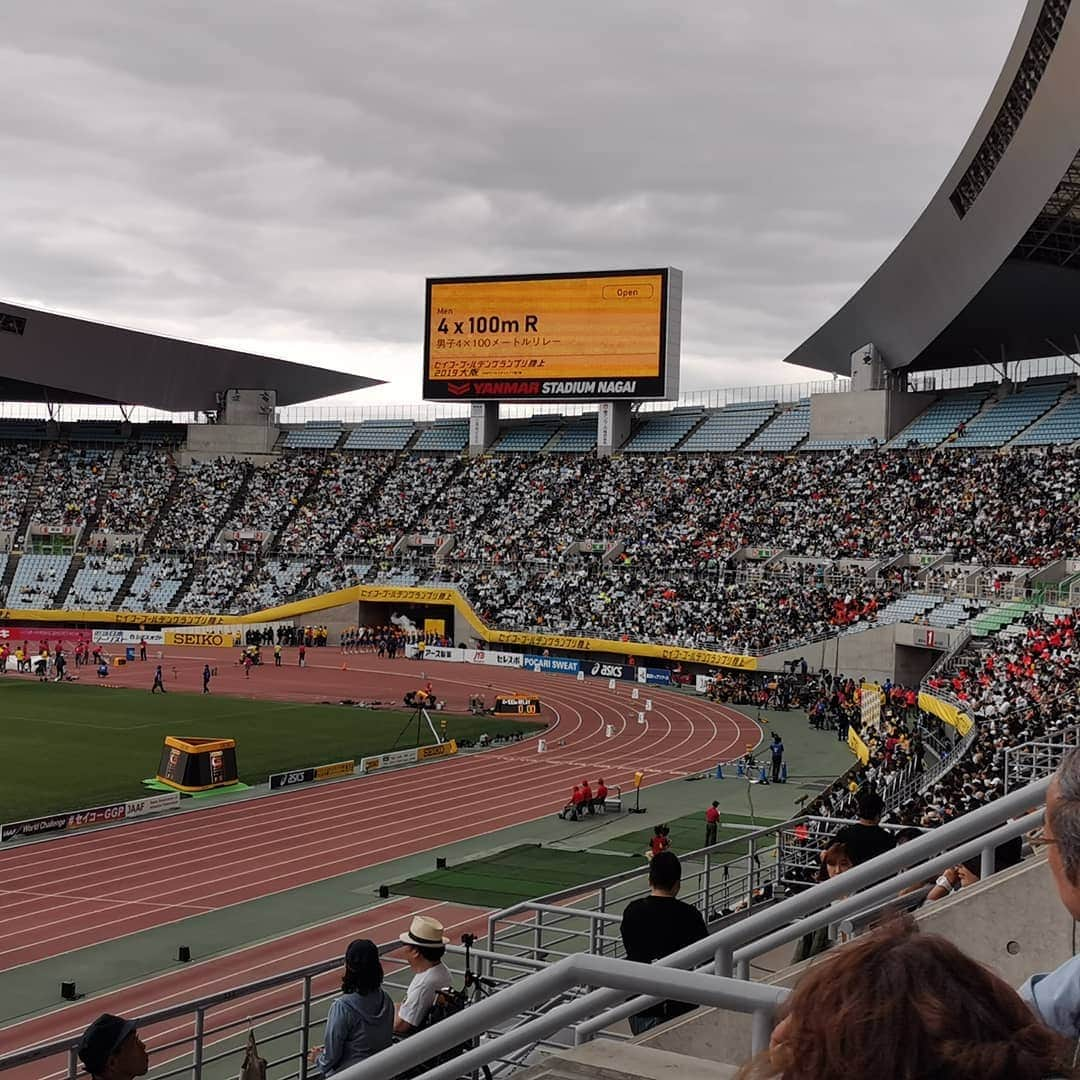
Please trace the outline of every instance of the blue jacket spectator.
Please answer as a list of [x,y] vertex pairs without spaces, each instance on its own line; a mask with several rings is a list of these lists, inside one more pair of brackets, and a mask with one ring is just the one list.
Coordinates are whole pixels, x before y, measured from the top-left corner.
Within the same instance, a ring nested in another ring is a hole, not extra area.
[[370,940],[358,939],[349,944],[345,959],[345,971],[342,982],[342,996],[335,999],[330,1007],[325,1030],[325,1045],[311,1050],[311,1060],[324,1077],[328,1077],[388,1047],[392,1040],[394,1006],[388,994],[382,989],[383,971],[376,946]]

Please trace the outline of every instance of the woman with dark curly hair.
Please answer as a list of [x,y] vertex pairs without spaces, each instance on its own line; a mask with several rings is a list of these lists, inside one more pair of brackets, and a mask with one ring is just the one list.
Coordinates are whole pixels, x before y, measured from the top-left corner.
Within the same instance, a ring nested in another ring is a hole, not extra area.
[[357,939],[349,944],[345,957],[345,969],[342,981],[342,995],[333,1001],[327,1019],[325,1033],[325,1046],[311,1049],[310,1060],[326,1078],[378,1052],[391,1044],[394,1013],[393,1002],[382,987],[383,971],[377,948],[371,940]]
[[836,950],[806,973],[784,1007],[768,1051],[742,1068],[739,1080],[848,1080],[871,1077],[875,1080],[1042,1080],[1074,1077],[1071,1046],[1039,1021],[1007,983],[939,936],[917,933],[913,919],[903,918]]

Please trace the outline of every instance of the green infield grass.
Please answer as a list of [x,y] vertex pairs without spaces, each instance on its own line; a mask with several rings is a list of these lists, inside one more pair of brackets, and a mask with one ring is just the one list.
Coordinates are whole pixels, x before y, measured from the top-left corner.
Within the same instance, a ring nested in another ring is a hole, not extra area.
[[[150,696],[146,691],[12,679],[0,679],[0,758],[3,780],[0,786],[0,821],[9,822],[45,813],[86,808],[145,795],[141,780],[155,775],[165,735],[235,738],[240,781],[264,786],[269,774],[390,751],[412,713],[397,710],[373,711],[334,705],[318,705],[179,693]],[[447,719],[447,738],[472,740],[485,731],[490,736],[536,732],[541,723],[438,714],[438,720]],[[414,725],[403,733],[399,748],[415,745]],[[424,743],[435,742],[428,730],[423,731]]]
[[392,893],[488,908],[500,908],[632,869],[643,860],[588,852],[546,848],[533,843],[507,849],[489,856],[438,869],[390,886]]

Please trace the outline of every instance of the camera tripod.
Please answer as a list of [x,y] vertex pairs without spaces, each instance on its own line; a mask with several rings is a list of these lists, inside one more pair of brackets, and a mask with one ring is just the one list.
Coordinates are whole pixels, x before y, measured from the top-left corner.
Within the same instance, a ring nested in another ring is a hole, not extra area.
[[[469,933],[463,933],[460,940],[465,950],[464,963],[464,979],[463,992],[469,1004],[476,1003],[498,988],[493,980],[484,978],[471,969],[471,950],[476,941],[476,935]],[[486,1064],[468,1074],[473,1080],[477,1080],[481,1077],[485,1080],[492,1080],[491,1070]],[[476,1035],[471,1041],[473,1047],[479,1046],[480,1037]]]
[[423,737],[423,725],[425,720],[435,742],[439,744],[444,741],[437,731],[426,707],[422,705],[416,705],[395,740],[390,750],[395,750],[405,734],[415,722],[415,741],[413,745],[417,747],[421,745]]

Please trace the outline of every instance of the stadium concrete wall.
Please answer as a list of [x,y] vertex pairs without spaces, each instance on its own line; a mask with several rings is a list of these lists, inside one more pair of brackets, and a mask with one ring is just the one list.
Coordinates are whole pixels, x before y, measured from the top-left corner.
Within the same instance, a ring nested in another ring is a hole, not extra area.
[[830,394],[816,394],[811,396],[811,439],[862,439],[875,438],[882,442],[891,439],[933,402],[934,394],[912,393],[889,390],[870,390]]
[[179,454],[179,463],[185,467],[195,460],[208,460],[222,455],[240,458],[259,464],[271,459],[274,448],[279,436],[279,430],[275,425],[219,424],[189,424],[185,449]]
[[[1072,921],[1059,902],[1046,858],[1031,858],[1015,867],[921,910],[917,916],[921,930],[942,935],[976,960],[989,966],[1011,986],[1017,987],[1032,973],[1052,970],[1072,956]],[[645,1045],[722,1063],[741,1063],[749,1058],[751,1017],[704,1007],[637,1041]],[[803,972],[821,959],[794,966],[788,966],[795,947],[792,943],[754,960],[754,973],[759,980],[788,987],[796,985]],[[779,972],[772,978],[767,972]]]
[[813,643],[796,646],[758,657],[758,670],[782,672],[785,664],[805,658],[809,671],[819,671],[823,668],[881,684],[888,678],[897,681],[895,655],[895,628],[891,625],[869,629],[860,633],[827,638]]

